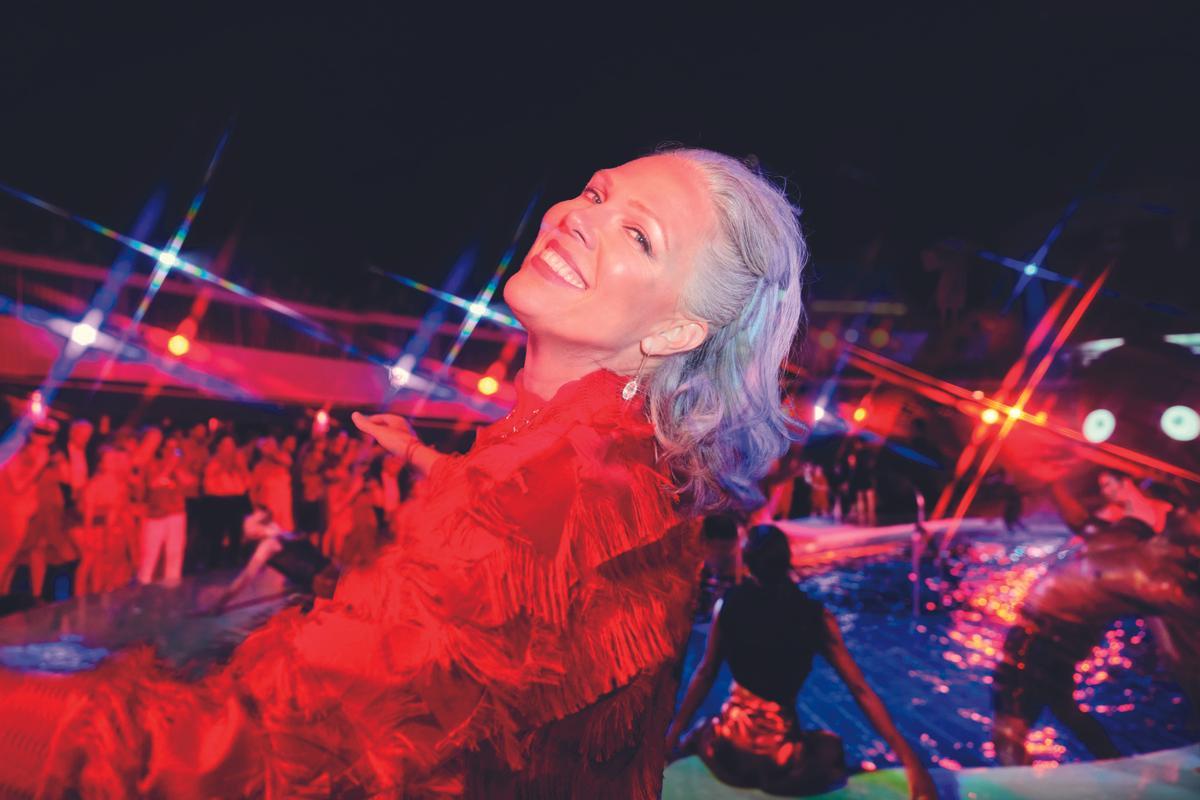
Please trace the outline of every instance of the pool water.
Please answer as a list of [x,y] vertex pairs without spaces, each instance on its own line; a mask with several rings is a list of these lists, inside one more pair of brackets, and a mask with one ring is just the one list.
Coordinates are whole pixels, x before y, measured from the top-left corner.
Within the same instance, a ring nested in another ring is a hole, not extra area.
[[[1045,525],[1028,534],[973,533],[958,561],[938,577],[927,560],[922,571],[919,618],[913,619],[909,553],[899,544],[892,552],[820,566],[802,573],[801,588],[835,612],[850,650],[902,732],[936,766],[950,769],[995,765],[991,740],[991,675],[1005,635],[1026,592],[1054,560],[1066,556],[1067,531]],[[1190,704],[1159,663],[1145,619],[1131,618],[1117,621],[1088,660],[1077,665],[1076,701],[1098,717],[1124,756],[1200,742],[1200,731],[1189,727]],[[849,766],[868,771],[896,763],[893,755],[856,706],[848,690],[823,659],[818,659],[796,705],[804,727],[830,729],[843,737]],[[1033,728],[1027,743],[1037,766],[1051,767],[1092,757],[1047,710]],[[727,692],[730,675],[726,665],[697,716],[716,714]],[[683,686],[703,654],[707,625],[697,625],[689,642]]]

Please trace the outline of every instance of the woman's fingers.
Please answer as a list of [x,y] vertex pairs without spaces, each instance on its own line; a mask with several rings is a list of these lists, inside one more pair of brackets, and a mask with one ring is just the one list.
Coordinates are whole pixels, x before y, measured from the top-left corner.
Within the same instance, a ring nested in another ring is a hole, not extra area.
[[352,416],[352,421],[363,432],[374,438],[387,451],[397,455],[403,452],[417,436],[411,425],[404,418],[397,415],[383,414],[369,416],[356,412]]
[[352,419],[358,427],[366,432],[371,432],[381,430],[393,431],[415,436],[415,431],[407,419],[399,415],[391,414],[384,414],[366,415],[356,412],[352,415]]

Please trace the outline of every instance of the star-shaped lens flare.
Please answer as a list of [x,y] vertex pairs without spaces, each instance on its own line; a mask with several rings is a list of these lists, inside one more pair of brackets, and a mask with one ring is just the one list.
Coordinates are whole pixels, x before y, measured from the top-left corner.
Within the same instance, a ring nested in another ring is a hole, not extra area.
[[276,299],[258,294],[248,288],[183,259],[176,254],[153,246],[136,237],[127,235],[0,182],[0,190],[63,218],[77,223],[136,252],[154,259],[158,263],[170,263],[171,269],[195,279],[215,285],[233,294],[251,301],[267,310],[287,318],[293,327],[314,338],[339,348],[342,352],[382,365],[388,364],[385,360],[363,351],[352,343],[338,337],[296,309]]
[[157,259],[145,294],[134,314],[126,335],[134,333],[148,310],[150,305],[173,267],[179,263],[179,254],[204,201],[212,178],[230,134],[228,127],[219,141],[211,158],[200,187],[189,206],[179,227],[163,252]]

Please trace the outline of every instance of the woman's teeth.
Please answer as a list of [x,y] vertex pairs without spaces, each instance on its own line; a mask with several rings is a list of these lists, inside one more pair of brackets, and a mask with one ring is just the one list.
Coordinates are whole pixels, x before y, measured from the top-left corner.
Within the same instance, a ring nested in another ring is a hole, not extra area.
[[540,255],[543,260],[554,272],[565,280],[571,285],[584,290],[586,286],[577,274],[566,262],[563,258],[550,248],[545,248]]

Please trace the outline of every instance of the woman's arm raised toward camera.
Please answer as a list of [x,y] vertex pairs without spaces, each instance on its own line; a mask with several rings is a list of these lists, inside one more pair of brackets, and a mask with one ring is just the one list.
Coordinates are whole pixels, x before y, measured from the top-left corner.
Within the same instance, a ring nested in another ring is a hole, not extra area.
[[436,450],[421,443],[411,424],[401,416],[392,414],[378,414],[369,416],[356,412],[352,416],[352,421],[362,431],[375,438],[381,446],[391,454],[401,456],[423,474],[429,475],[435,464],[444,456]]

